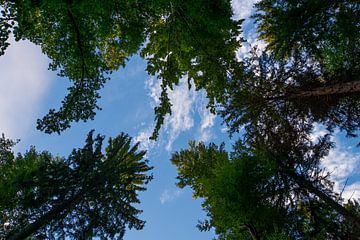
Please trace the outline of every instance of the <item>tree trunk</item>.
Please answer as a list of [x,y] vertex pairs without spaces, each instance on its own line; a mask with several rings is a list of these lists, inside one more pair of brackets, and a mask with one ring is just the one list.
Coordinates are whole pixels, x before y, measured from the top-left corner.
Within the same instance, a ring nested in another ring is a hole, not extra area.
[[291,178],[302,188],[317,196],[329,206],[330,206],[336,211],[342,215],[347,219],[349,220],[360,229],[360,219],[347,209],[325,193],[314,186],[312,182],[300,176],[294,172],[290,170],[285,170],[287,175]]
[[353,93],[360,92],[360,81],[354,81],[350,82],[342,83],[331,85],[329,86],[316,88],[312,90],[299,92],[299,93],[291,94],[286,98],[297,98],[314,97],[318,96],[335,95],[340,94]]
[[253,240],[260,240],[260,237],[256,229],[252,223],[245,223],[240,226],[240,227],[247,230],[248,232],[251,236]]
[[326,96],[343,94],[350,93],[360,93],[360,81],[350,81],[352,82],[340,83],[328,86],[315,88],[311,90],[306,90],[295,92],[288,92],[284,94],[276,96],[272,96],[265,98],[268,100],[278,100],[283,99],[283,100],[287,99],[289,100],[302,98],[315,97],[319,97]]
[[35,221],[27,225],[21,229],[16,229],[12,231],[7,235],[6,239],[9,240],[20,240],[25,239],[30,236],[38,230],[53,220],[62,217],[62,212],[64,211],[68,212],[75,205],[80,201],[81,201],[83,195],[83,191],[80,191],[79,193],[59,205],[56,206],[52,209],[40,217]]

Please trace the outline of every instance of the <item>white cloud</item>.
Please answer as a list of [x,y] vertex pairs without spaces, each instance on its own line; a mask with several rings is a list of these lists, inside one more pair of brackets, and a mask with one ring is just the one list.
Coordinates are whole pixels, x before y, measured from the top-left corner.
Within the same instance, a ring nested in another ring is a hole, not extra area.
[[356,183],[349,185],[346,186],[344,192],[342,193],[342,197],[345,199],[360,199],[360,182],[356,182]]
[[[334,190],[338,192],[342,192],[342,196],[344,199],[355,198],[360,198],[360,182],[355,182],[349,185],[347,183],[347,179],[351,179],[359,170],[360,153],[353,152],[351,148],[343,146],[343,145],[339,139],[338,132],[339,131],[335,131],[334,135],[331,140],[335,142],[335,148],[331,149],[328,155],[322,160],[321,164],[330,175],[330,179],[334,182]],[[319,137],[324,136],[327,132],[324,126],[317,124],[314,126],[314,130],[310,137],[311,141],[316,141]],[[342,191],[344,187],[344,191]]]
[[[325,136],[328,132],[325,127],[326,126],[324,126],[320,124],[315,123],[313,126],[314,126],[313,132],[310,135],[310,140],[314,142],[315,142],[321,137]],[[334,138],[331,139],[334,140]]]
[[140,131],[139,133],[134,139],[135,142],[140,142],[140,149],[143,150],[150,151],[155,145],[156,147],[156,143],[154,140],[150,140],[150,138],[153,132],[154,126],[151,125],[151,126]]
[[179,135],[182,132],[186,131],[190,129],[194,126],[194,120],[192,115],[194,111],[193,110],[193,105],[195,102],[197,94],[193,87],[190,89],[188,88],[188,84],[186,79],[181,79],[179,85],[172,90],[168,91],[169,98],[172,105],[171,109],[172,113],[171,115],[165,118],[165,129],[169,135],[168,143],[166,147],[167,150],[170,151],[173,143]]
[[27,41],[23,41],[19,42],[11,41],[11,44],[4,55],[0,57],[0,71],[1,75],[0,84],[0,132],[4,132],[8,137],[15,138],[22,138],[30,129],[35,127],[36,113],[39,109],[39,105],[49,86],[50,82],[48,78],[49,74],[47,69],[48,59],[41,52],[40,48]]
[[165,189],[162,193],[160,197],[160,201],[162,205],[163,204],[174,201],[175,200],[183,194],[183,190],[179,189],[171,190]]
[[[335,138],[336,142],[336,147],[330,151],[329,155],[324,158],[322,162],[322,166],[329,172],[331,173],[330,178],[335,183],[334,188],[338,193],[342,192],[342,196],[344,199],[355,198],[360,198],[360,181],[355,182],[349,185],[347,183],[347,179],[351,180],[351,179],[359,170],[359,166],[358,164],[360,160],[360,154],[350,151],[342,146],[339,141]],[[344,191],[342,191],[344,187]]]
[[345,181],[347,177],[351,177],[351,175],[355,173],[355,171],[357,168],[357,163],[360,159],[360,155],[358,154],[353,153],[347,150],[340,146],[331,150],[328,156],[323,159],[322,163],[327,171],[331,172],[331,177],[335,180],[340,182]]
[[234,19],[244,19],[248,18],[253,14],[254,10],[253,5],[259,0],[232,0],[231,2],[234,14]]
[[242,59],[246,57],[250,57],[250,51],[253,47],[257,46],[257,53],[260,53],[264,51],[266,47],[265,41],[258,40],[258,34],[254,23],[254,19],[250,18],[255,12],[254,4],[260,0],[232,0],[232,6],[234,14],[234,19],[245,19],[242,25],[244,31],[241,36],[246,40],[242,45],[238,51],[237,54],[238,59]]
[[200,141],[206,142],[210,140],[213,136],[212,135],[212,127],[214,126],[216,115],[210,112],[210,111],[206,106],[207,99],[205,98],[205,94],[201,94],[201,100],[198,102],[200,103],[198,107],[200,118],[201,118],[200,129],[199,128],[200,133],[198,139]]
[[[193,87],[189,90],[186,78],[180,80],[179,86],[174,86],[173,90],[168,89],[168,96],[172,105],[171,110],[172,114],[165,117],[162,133],[166,133],[166,137],[167,139],[166,150],[171,151],[172,145],[173,143],[181,133],[190,129],[194,126],[194,120],[193,116],[194,110],[194,104],[196,101],[198,94]],[[149,95],[152,100],[150,103],[151,107],[159,106],[160,102],[159,98],[161,94],[160,80],[159,82],[156,78],[151,78],[146,81],[145,85],[149,90]],[[152,135],[148,132],[150,128],[140,132],[140,135],[144,137]],[[163,138],[163,135],[159,136]],[[152,145],[148,145],[151,147]]]
[[[172,105],[171,110],[172,111],[171,115],[167,115],[164,120],[164,124],[161,129],[158,142],[164,143],[166,151],[172,151],[172,146],[181,133],[191,130],[195,127],[199,130],[194,131],[196,135],[195,138],[200,141],[208,141],[213,137],[212,130],[213,124],[214,126],[216,116],[209,111],[206,107],[208,101],[204,91],[196,91],[194,87],[189,89],[188,83],[186,78],[182,78],[178,86],[174,86],[173,90],[168,89],[168,96]],[[145,82],[145,86],[149,91],[149,97],[151,98],[150,105],[153,108],[160,104],[161,86],[160,88],[161,81],[159,81],[155,78],[150,78]],[[143,145],[147,151],[156,145],[163,145],[159,143],[155,144],[154,142],[146,140],[151,134],[154,126],[152,125],[141,130],[136,138],[137,141],[144,141]],[[195,117],[200,116],[200,123],[195,122]]]
[[153,107],[153,108],[160,104],[161,88],[161,82],[156,79],[157,78],[152,77],[145,81],[145,89],[146,87],[149,91],[149,97],[150,97],[152,101],[150,103],[151,107]]

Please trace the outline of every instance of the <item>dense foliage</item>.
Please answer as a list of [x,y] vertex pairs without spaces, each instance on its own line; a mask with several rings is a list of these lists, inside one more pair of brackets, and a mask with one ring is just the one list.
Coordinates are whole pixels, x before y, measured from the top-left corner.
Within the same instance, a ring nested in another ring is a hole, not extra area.
[[229,69],[236,67],[235,51],[240,47],[240,21],[231,20],[232,12],[229,0],[169,1],[160,0],[156,1],[92,0],[81,1],[47,0],[31,0],[9,1],[2,0],[0,3],[3,8],[0,29],[0,42],[2,54],[8,45],[8,38],[12,32],[16,40],[27,39],[40,46],[42,50],[51,60],[50,69],[56,71],[60,76],[69,78],[73,83],[59,110],[51,109],[45,117],[38,121],[38,128],[48,133],[57,132],[59,133],[69,127],[72,121],[94,119],[95,110],[99,108],[96,102],[100,96],[98,92],[109,78],[111,72],[125,65],[127,59],[138,51],[148,61],[147,70],[150,75],[156,75],[161,81],[162,91],[160,105],[155,109],[156,119],[156,127],[153,135],[155,139],[166,114],[171,113],[171,104],[166,92],[179,82],[184,76],[198,88],[206,88],[210,101],[210,105],[214,104],[215,99],[222,100],[227,79],[231,77]]
[[28,237],[39,239],[87,239],[95,237],[115,239],[122,239],[126,227],[138,229],[142,229],[145,222],[137,217],[142,212],[132,205],[139,203],[138,193],[145,190],[144,186],[152,177],[147,173],[151,168],[143,159],[145,152],[137,150],[137,145],[131,146],[131,140],[125,133],[111,140],[102,154],[102,142],[104,138],[99,135],[94,139],[91,131],[87,138],[85,146],[80,149],[74,149],[68,158],[55,157],[47,152],[37,152],[33,147],[23,155],[19,154],[15,156],[11,151],[12,142],[5,139],[4,137],[0,139],[0,155],[1,159],[0,172],[0,210],[1,214],[0,223],[0,238],[5,239],[24,239]]
[[[198,89],[206,89],[210,109],[222,116],[231,133],[245,131],[230,154],[221,146],[190,143],[189,148],[173,154],[172,161],[178,169],[179,187],[191,186],[194,196],[204,198],[203,206],[209,218],[198,225],[202,231],[214,227],[220,239],[357,239],[360,234],[360,213],[359,202],[355,200],[346,202],[335,191],[327,173],[320,167],[321,161],[334,146],[330,137],[336,127],[345,131],[348,136],[355,137],[360,129],[360,3],[356,0],[261,0],[256,5],[255,20],[260,39],[266,43],[266,51],[251,50],[249,57],[238,59],[236,54],[244,40],[241,35],[241,21],[233,20],[230,0],[154,0],[81,0],[0,0],[0,55],[4,54],[12,34],[16,40],[26,39],[38,45],[51,61],[49,68],[73,83],[59,110],[51,109],[43,119],[38,120],[38,128],[48,133],[60,132],[70,127],[73,121],[93,119],[98,105],[99,91],[110,77],[111,72],[123,67],[132,55],[139,54],[147,61],[147,72],[161,80],[160,104],[155,109],[156,126],[152,138],[156,138],[166,114],[171,113],[171,104],[167,92],[178,84],[181,78],[185,78]],[[1,225],[6,226],[0,232],[4,238],[21,239],[27,236],[83,238],[98,237],[121,238],[126,226],[142,229],[144,222],[136,218],[139,211],[130,204],[138,202],[137,194],[150,179],[146,172],[150,169],[142,158],[144,154],[130,146],[130,139],[124,134],[110,141],[105,154],[101,152],[102,137],[93,138],[91,133],[83,149],[74,150],[68,159],[55,157],[46,152],[39,153],[33,148],[23,155],[15,156],[11,151],[14,142],[0,138],[0,195]],[[327,126],[328,134],[314,142],[310,138],[315,122]]]
[[317,163],[329,148],[323,138],[317,145],[303,145],[298,152],[289,152],[285,155],[278,152],[268,152],[264,149],[250,149],[240,142],[235,145],[233,151],[229,154],[225,151],[223,145],[219,147],[213,144],[206,146],[202,143],[197,144],[190,142],[189,149],[174,153],[172,157],[172,162],[178,169],[178,186],[182,187],[189,186],[193,189],[194,197],[204,197],[203,207],[209,218],[199,225],[200,230],[208,230],[213,226],[220,239],[356,239],[360,231],[360,214],[359,202],[351,201],[344,205],[341,197],[332,190],[333,183],[328,179],[328,175],[319,169]]

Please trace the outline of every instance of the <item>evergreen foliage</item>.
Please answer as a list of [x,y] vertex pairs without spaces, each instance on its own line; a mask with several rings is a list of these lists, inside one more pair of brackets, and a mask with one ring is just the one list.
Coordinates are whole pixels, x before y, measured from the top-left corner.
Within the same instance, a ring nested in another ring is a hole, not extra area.
[[[356,0],[260,0],[256,5],[255,18],[260,39],[265,41],[267,48],[260,54],[255,48],[247,58],[238,59],[236,53],[242,45],[241,20],[237,21],[232,18],[231,2],[227,0],[154,0],[81,0],[0,0],[0,55],[4,54],[9,44],[9,37],[12,33],[16,40],[26,39],[38,45],[51,61],[49,68],[73,83],[59,110],[50,109],[48,114],[38,121],[37,127],[47,133],[60,132],[70,127],[73,121],[84,121],[95,118],[100,90],[109,79],[111,73],[126,65],[127,60],[134,54],[140,54],[147,62],[147,72],[161,80],[160,104],[155,108],[155,127],[152,138],[156,139],[166,114],[171,114],[171,103],[167,92],[175,87],[183,77],[198,90],[205,88],[211,110],[220,114],[232,133],[239,132],[244,127],[244,137],[234,145],[231,153],[225,152],[225,146],[190,142],[189,149],[174,153],[171,160],[178,170],[178,187],[191,186],[195,198],[204,198],[203,207],[209,218],[198,225],[201,231],[214,227],[220,239],[357,239],[360,234],[360,209],[358,200],[345,202],[334,190],[330,177],[320,166],[321,161],[334,146],[330,137],[336,127],[355,138],[360,128],[360,3]],[[125,133],[110,141],[106,151],[102,154],[102,136],[94,138],[90,132],[84,148],[75,150],[68,158],[53,157],[49,152],[37,152],[34,147],[24,154],[15,156],[11,150],[15,142],[0,137],[0,226],[0,237],[5,239],[44,238],[60,238],[85,239],[94,237],[122,239],[126,227],[141,229],[145,223],[137,217],[141,211],[131,205],[139,202],[137,194],[152,177],[146,174],[151,169],[143,159],[145,153],[130,145],[130,139]],[[315,122],[326,125],[329,133],[313,142],[310,138]]]
[[0,238],[5,239],[24,239],[29,237],[39,239],[87,239],[97,237],[104,239],[122,239],[126,228],[142,229],[145,222],[137,217],[142,211],[132,206],[139,202],[138,193],[145,190],[145,186],[153,177],[147,174],[151,168],[143,159],[145,152],[137,150],[138,145],[131,146],[131,140],[125,133],[111,140],[102,154],[102,144],[104,137],[99,135],[93,138],[93,132],[89,132],[85,146],[80,149],[74,149],[68,158],[54,157],[48,152],[39,152],[33,147],[23,155],[19,154],[15,157],[11,150],[12,142],[4,139],[0,139],[1,144],[0,187],[0,210],[1,214],[0,225]]
[[333,183],[328,179],[329,175],[324,173],[317,164],[328,148],[326,141],[320,141],[315,145],[302,146],[299,152],[289,152],[285,155],[279,152],[269,152],[265,149],[257,148],[248,148],[239,140],[230,154],[225,151],[223,144],[219,147],[213,144],[206,146],[202,143],[197,144],[190,142],[189,149],[174,153],[172,157],[172,162],[178,169],[178,187],[191,186],[195,198],[201,197],[205,200],[202,205],[209,218],[199,224],[200,230],[208,230],[213,226],[220,239],[356,239],[360,231],[360,214],[357,201],[351,201],[345,204],[339,195],[332,191]]

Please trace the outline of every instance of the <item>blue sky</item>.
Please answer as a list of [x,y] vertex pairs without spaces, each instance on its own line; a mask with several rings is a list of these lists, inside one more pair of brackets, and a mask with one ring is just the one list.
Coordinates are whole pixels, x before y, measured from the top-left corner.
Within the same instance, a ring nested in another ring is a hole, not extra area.
[[[39,150],[48,150],[56,155],[67,156],[73,148],[82,147],[87,133],[92,129],[108,137],[117,135],[123,131],[142,143],[141,147],[149,151],[147,156],[153,167],[154,180],[148,185],[148,190],[141,194],[141,203],[139,207],[145,211],[140,217],[148,222],[142,231],[127,231],[125,238],[129,240],[142,239],[170,239],[174,240],[195,239],[212,239],[214,232],[199,232],[196,227],[197,221],[206,217],[201,209],[201,200],[193,200],[190,189],[180,189],[175,186],[176,169],[171,164],[169,160],[172,152],[186,147],[189,139],[199,140],[218,143],[225,141],[229,147],[232,141],[228,139],[224,128],[221,124],[221,119],[214,116],[205,108],[207,101],[204,92],[189,91],[185,82],[169,93],[173,106],[173,114],[167,118],[156,143],[148,140],[154,125],[154,115],[153,108],[158,102],[159,90],[159,82],[154,78],[149,77],[145,71],[145,62],[136,55],[129,61],[126,68],[114,73],[109,81],[101,92],[102,97],[99,102],[103,111],[98,111],[95,120],[73,124],[72,128],[59,135],[48,135],[36,130],[35,125],[37,119],[45,115],[50,108],[58,108],[70,83],[67,79],[58,78],[55,73],[47,71],[48,59],[41,52],[39,48],[28,42],[23,42],[12,43],[5,55],[0,58],[1,86],[6,86],[0,88],[0,132],[4,132],[7,137],[22,139],[14,151],[24,152],[30,145],[34,145]],[[341,190],[348,176],[349,180],[343,195],[347,197],[360,197],[359,164],[360,152],[355,146],[359,139],[348,140],[341,134],[337,134],[333,139],[338,145],[323,162],[324,167],[333,173],[333,178],[336,182],[335,188]],[[233,5],[236,18],[245,18],[251,15],[252,11],[251,7],[254,1],[234,0]],[[252,27],[252,20],[244,22],[245,35],[250,43],[254,43],[255,37]],[[322,126],[316,126],[314,134],[314,138],[324,133]],[[244,47],[238,55],[244,54],[248,48]]]

